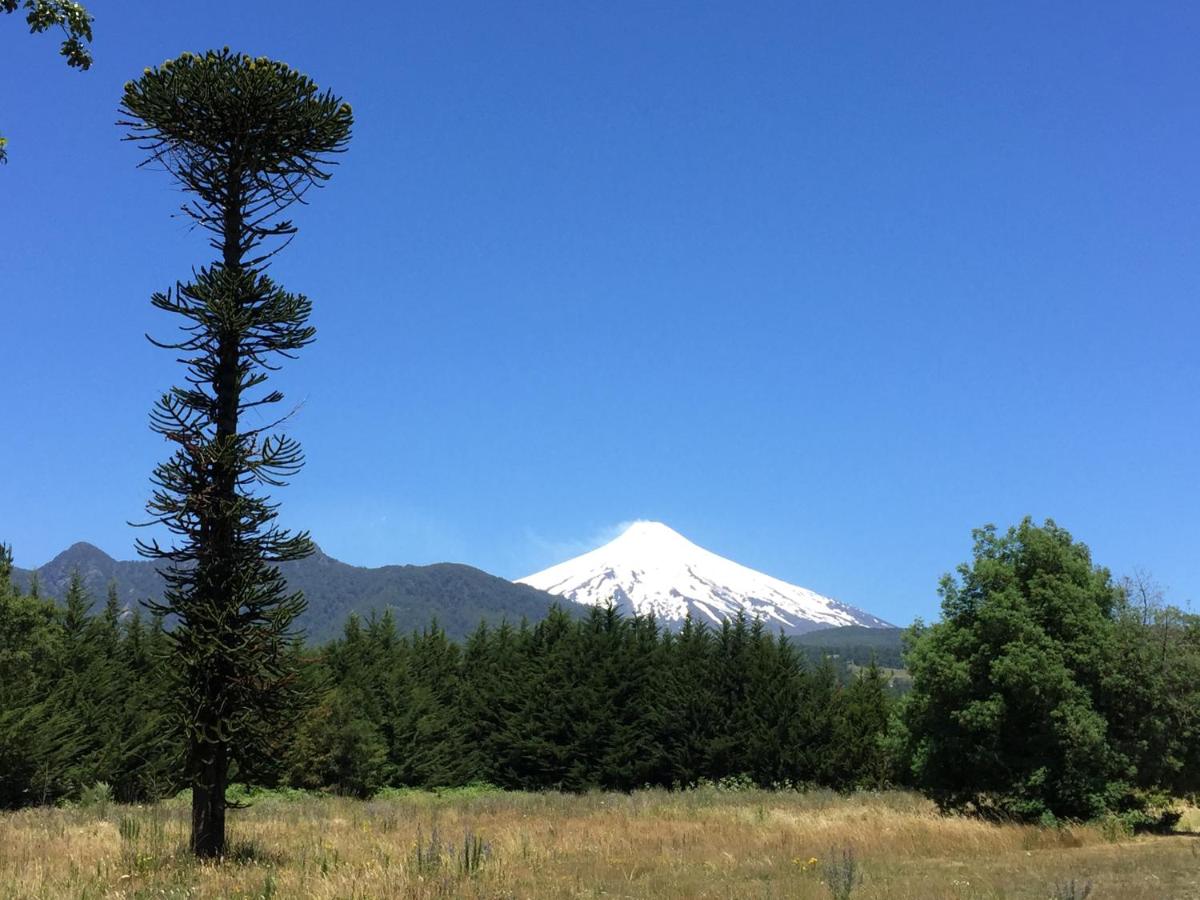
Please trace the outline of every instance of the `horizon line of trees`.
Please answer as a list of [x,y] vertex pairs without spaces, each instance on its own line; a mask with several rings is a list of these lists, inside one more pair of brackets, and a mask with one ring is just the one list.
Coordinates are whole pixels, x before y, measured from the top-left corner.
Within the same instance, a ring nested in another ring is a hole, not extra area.
[[[317,649],[294,644],[291,651],[314,703],[287,734],[279,734],[272,768],[256,774],[256,784],[323,790],[364,798],[388,786],[439,787],[485,782],[512,789],[631,789],[649,785],[679,787],[731,778],[765,787],[807,784],[844,788],[885,786],[889,779],[884,741],[893,700],[888,678],[872,664],[844,684],[830,658],[813,665],[802,650],[742,616],[718,630],[689,621],[678,634],[662,629],[652,619],[597,609],[581,621],[556,608],[538,624],[481,626],[463,643],[452,642],[437,625],[402,635],[389,612],[365,621],[351,615],[341,638]],[[11,555],[0,553],[0,809],[72,800],[97,781],[108,784],[119,801],[157,800],[187,786],[178,771],[183,745],[170,727],[169,636],[162,616],[122,615],[112,588],[100,613],[90,613],[91,598],[76,575],[63,602],[18,593],[10,579]]]
[[[842,790],[912,787],[947,809],[1044,823],[1116,814],[1147,822],[1173,798],[1200,792],[1200,618],[1169,606],[1147,577],[1116,583],[1064,529],[1027,520],[1002,534],[990,527],[976,531],[974,558],[942,581],[942,621],[909,629],[907,655],[913,690],[899,699],[873,663],[846,680],[828,657],[815,661],[789,640],[742,616],[715,629],[689,620],[678,633],[663,629],[653,619],[600,609],[579,620],[558,609],[536,624],[481,626],[458,644],[435,625],[402,635],[391,615],[348,619],[342,637],[318,648],[290,647],[312,705],[277,740],[268,769],[255,774],[254,782],[366,797],[385,787],[442,787],[481,782],[523,790],[678,788],[722,780],[764,787],[821,786]],[[75,577],[64,601],[18,594],[10,579],[11,554],[0,552],[0,807],[57,802],[103,780],[121,801],[156,799],[184,787],[178,766],[182,746],[171,730],[166,691],[169,635],[161,617],[122,616],[113,590],[95,615],[81,580]]]

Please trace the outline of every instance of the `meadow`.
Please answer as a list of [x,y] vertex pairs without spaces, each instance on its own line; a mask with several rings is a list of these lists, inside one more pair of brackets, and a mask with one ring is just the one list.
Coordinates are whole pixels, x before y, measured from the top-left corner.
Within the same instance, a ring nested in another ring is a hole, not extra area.
[[1200,898],[1200,827],[1200,817],[1190,812],[1175,835],[1133,836],[1111,823],[1045,828],[939,815],[925,798],[901,791],[844,796],[824,791],[723,790],[712,787],[686,792],[655,790],[575,795],[466,789],[441,793],[398,791],[366,801],[298,794],[260,794],[247,808],[231,812],[231,856],[219,864],[199,864],[185,852],[189,809],[185,797],[140,807],[96,802],[82,808],[35,808],[0,814],[0,898],[387,898],[585,898],[878,898],[934,900],[941,898]]

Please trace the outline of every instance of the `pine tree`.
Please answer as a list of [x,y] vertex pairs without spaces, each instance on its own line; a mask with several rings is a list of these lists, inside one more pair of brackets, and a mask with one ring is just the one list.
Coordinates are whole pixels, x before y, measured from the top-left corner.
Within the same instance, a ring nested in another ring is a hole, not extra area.
[[881,789],[891,781],[891,762],[885,741],[888,735],[891,712],[891,703],[887,689],[887,678],[873,659],[866,668],[861,670],[840,695],[842,709],[835,728],[836,781],[839,787],[848,788]]
[[665,753],[672,764],[670,778],[665,783],[687,787],[712,776],[709,749],[713,739],[715,694],[714,665],[715,643],[711,632],[704,622],[695,622],[689,614],[685,620],[677,638],[670,643],[663,706],[667,717],[664,726]]
[[92,600],[84,585],[83,579],[78,569],[74,569],[70,575],[65,603],[64,618],[64,626],[69,640],[77,643],[81,641],[87,618],[92,605]]
[[459,715],[459,646],[450,641],[436,622],[413,640],[408,669],[408,700],[401,726],[402,778],[407,783],[424,787],[458,786],[469,779],[464,752],[465,738],[464,722]]
[[365,686],[370,695],[369,704],[373,723],[386,747],[386,762],[381,771],[381,778],[387,781],[395,781],[402,766],[403,752],[398,727],[409,699],[410,685],[410,642],[398,635],[392,610],[388,607],[382,615],[371,619],[366,630],[367,650]]
[[576,623],[559,607],[553,606],[545,619],[530,629],[524,622],[517,639],[518,651],[524,656],[514,704],[515,710],[502,739],[508,749],[506,771],[501,780],[501,785],[519,789],[564,788],[569,782],[574,761],[576,701],[572,688],[573,654],[579,645],[575,638]]
[[664,706],[667,681],[667,648],[654,617],[639,615],[625,621],[616,650],[613,691],[610,701],[612,733],[602,764],[599,780],[606,788],[629,790],[647,785],[665,785],[671,783],[673,775],[666,739],[668,713]]
[[498,738],[511,711],[511,646],[512,628],[504,621],[494,630],[482,621],[468,637],[462,652],[458,714],[464,725],[463,738],[464,764],[470,781],[496,783],[501,749]]
[[11,808],[39,799],[31,794],[31,787],[41,750],[31,725],[35,723],[46,693],[57,657],[61,628],[53,605],[30,596],[22,597],[12,582],[12,555],[9,546],[0,543],[0,808]]
[[599,786],[604,780],[604,762],[613,745],[616,714],[614,706],[622,675],[618,667],[625,622],[612,604],[605,608],[593,607],[586,618],[569,629],[555,668],[559,673],[560,684],[554,689],[562,695],[567,713],[563,747],[567,764],[560,786],[565,790],[579,791]]
[[313,550],[307,533],[292,534],[274,525],[277,506],[255,489],[283,485],[303,464],[297,441],[272,431],[273,425],[243,428],[243,414],[283,400],[278,390],[255,393],[278,363],[313,341],[309,300],[275,284],[264,269],[275,252],[263,242],[290,238],[297,230],[282,212],[330,176],[331,156],[346,148],[352,121],[351,107],[283,63],[224,50],[170,60],[126,85],[121,105],[129,140],[136,141],[151,163],[166,169],[188,195],[182,213],[209,234],[220,259],[196,272],[194,280],[153,297],[153,306],[182,318],[182,339],[160,345],[178,353],[187,370],[186,383],[162,395],[151,417],[152,427],[176,447],[170,458],[155,469],[148,513],[178,539],[166,548],[151,540],[139,543],[142,554],[165,563],[165,599],[153,609],[178,618],[170,636],[174,654],[179,717],[187,748],[187,772],[193,790],[191,850],[200,857],[221,855],[225,847],[225,792],[232,764],[246,777],[273,758],[282,723],[292,720],[297,680],[287,664],[291,624],[304,607],[302,595],[290,592],[276,564],[305,557]]
[[328,690],[305,718],[288,750],[286,776],[291,785],[309,789],[327,789],[341,795],[366,798],[388,783],[387,747],[375,723],[364,715],[348,692],[339,686]]
[[715,780],[746,774],[746,741],[749,724],[747,705],[749,686],[750,627],[744,613],[739,612],[733,621],[725,620],[715,640],[712,672],[713,696],[711,737],[706,748],[706,766],[709,777]]
[[827,655],[823,655],[820,662],[814,667],[807,670],[798,713],[798,729],[803,738],[798,744],[796,780],[830,786],[837,784],[836,756],[838,723],[841,712],[838,675],[832,659]]
[[130,615],[119,627],[121,638],[117,671],[120,680],[115,691],[114,710],[119,716],[118,729],[120,737],[118,770],[112,781],[115,796],[123,801],[155,800],[183,786],[177,773],[183,751],[178,734],[168,726],[168,712],[170,708],[169,643],[160,617],[154,617],[149,628],[143,624],[139,608],[135,607]]
[[121,611],[116,582],[111,580],[107,586],[105,606],[103,615],[104,627],[104,640],[105,650],[111,655],[116,653],[120,642],[120,627]]
[[518,788],[525,783],[519,775],[526,730],[522,717],[527,709],[523,701],[530,681],[529,633],[527,628],[517,631],[505,620],[493,629],[482,622],[467,642],[463,656],[460,707],[465,726],[464,739],[472,780]]
[[97,695],[105,686],[104,673],[98,670],[102,660],[90,629],[89,612],[93,602],[77,569],[70,576],[63,613],[63,640],[55,685],[47,704],[47,715],[42,723],[47,732],[42,743],[51,750],[58,786],[56,794],[72,794],[100,779],[96,758],[103,752],[103,737],[97,730]]
[[799,782],[802,778],[801,751],[810,737],[803,730],[800,714],[807,682],[801,656],[783,636],[770,636],[762,627],[752,630],[753,638],[747,705],[753,712],[748,724],[747,749],[748,771],[759,785],[766,787]]

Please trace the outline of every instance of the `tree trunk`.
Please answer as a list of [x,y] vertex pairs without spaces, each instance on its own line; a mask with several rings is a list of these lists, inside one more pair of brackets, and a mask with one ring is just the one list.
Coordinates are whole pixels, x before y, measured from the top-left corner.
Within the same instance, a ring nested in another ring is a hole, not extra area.
[[227,747],[223,744],[210,744],[203,747],[194,747],[194,753],[203,754],[206,750],[211,755],[204,759],[193,781],[191,850],[198,858],[211,858],[223,856],[225,852],[225,819],[226,805],[225,794],[228,766]]
[[[237,470],[222,443],[236,439],[239,413],[238,367],[241,353],[238,334],[221,334],[218,343],[218,364],[212,385],[215,409],[216,441],[221,451],[211,473],[211,487],[217,501],[216,513],[207,524],[208,543],[204,587],[214,605],[236,615],[237,603],[226,595],[233,580],[236,516],[235,512]],[[223,743],[208,744],[197,741],[192,745],[193,789],[191,850],[199,858],[219,857],[225,853],[225,832],[226,792],[229,761],[228,746]],[[233,166],[229,175],[225,214],[222,257],[225,269],[237,271],[241,266],[241,239],[242,217],[239,168]],[[218,671],[209,674],[214,679],[207,686],[203,716],[218,725],[222,701],[221,693],[229,676],[224,660],[218,660]],[[216,637],[219,644],[225,635]]]

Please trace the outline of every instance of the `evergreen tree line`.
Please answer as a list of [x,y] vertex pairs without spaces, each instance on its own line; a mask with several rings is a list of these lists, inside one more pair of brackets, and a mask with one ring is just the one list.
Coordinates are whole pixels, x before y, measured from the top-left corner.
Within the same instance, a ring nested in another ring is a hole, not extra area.
[[[991,528],[976,531],[974,559],[943,580],[941,621],[909,630],[910,693],[897,700],[874,664],[842,679],[829,658],[814,662],[785,638],[742,616],[715,629],[690,620],[676,633],[647,618],[598,609],[579,620],[558,609],[535,625],[481,625],[462,644],[436,626],[402,635],[390,615],[348,621],[342,637],[318,649],[291,649],[311,704],[277,743],[279,750],[261,771],[233,771],[232,779],[366,797],[385,787],[442,787],[484,782],[511,789],[616,790],[727,781],[763,786],[818,785],[844,790],[899,785],[919,788],[945,808],[1041,822],[1119,814],[1145,823],[1172,798],[1200,793],[1200,618],[1169,606],[1146,578],[1117,584],[1064,529],[1026,521],[1002,534]],[[96,612],[78,576],[62,602],[14,590],[10,554],[0,553],[0,808],[70,800],[97,781],[107,783],[120,801],[152,799],[185,787],[184,744],[169,694],[170,636],[161,619],[119,609],[114,589]]]
[[99,614],[91,614],[92,603],[77,573],[71,581],[62,605],[40,595],[35,582],[28,595],[19,595],[11,581],[11,552],[0,544],[0,808],[52,803],[78,796],[84,788],[105,782],[118,800],[131,801],[162,796],[176,789],[177,750],[169,738],[167,685],[167,638],[161,618],[145,619],[139,609],[123,615],[113,586]]
[[842,686],[830,661],[814,666],[786,640],[742,616],[716,630],[690,620],[676,633],[661,628],[652,618],[623,616],[610,607],[578,620],[557,609],[535,625],[480,625],[460,647],[436,627],[401,636],[389,614],[363,624],[351,617],[343,637],[329,645],[310,675],[326,685],[316,710],[302,721],[288,757],[285,778],[294,785],[365,796],[386,785],[432,787],[484,782],[511,789],[628,790],[648,785],[672,787],[728,779],[764,786],[819,784],[839,788],[882,786],[888,779],[887,732],[891,701],[886,677],[873,665]]
[[[461,645],[436,626],[402,635],[389,614],[363,622],[351,616],[341,638],[319,649],[296,652],[312,704],[282,741],[274,766],[254,773],[232,772],[232,778],[367,797],[388,786],[439,787],[484,782],[515,789],[631,789],[647,785],[678,786],[728,779],[765,786],[810,783],[843,788],[883,786],[889,778],[886,738],[892,701],[886,677],[873,665],[842,685],[830,660],[814,665],[786,640],[741,617],[717,630],[690,621],[676,634],[648,619],[600,609],[581,621],[556,608],[538,624],[481,626]],[[64,601],[16,592],[7,549],[0,558],[0,808],[71,800],[101,781],[122,801],[157,799],[187,786],[180,765],[184,747],[171,702],[169,636],[161,619],[119,609],[115,588],[97,613],[78,576],[73,579]]]

